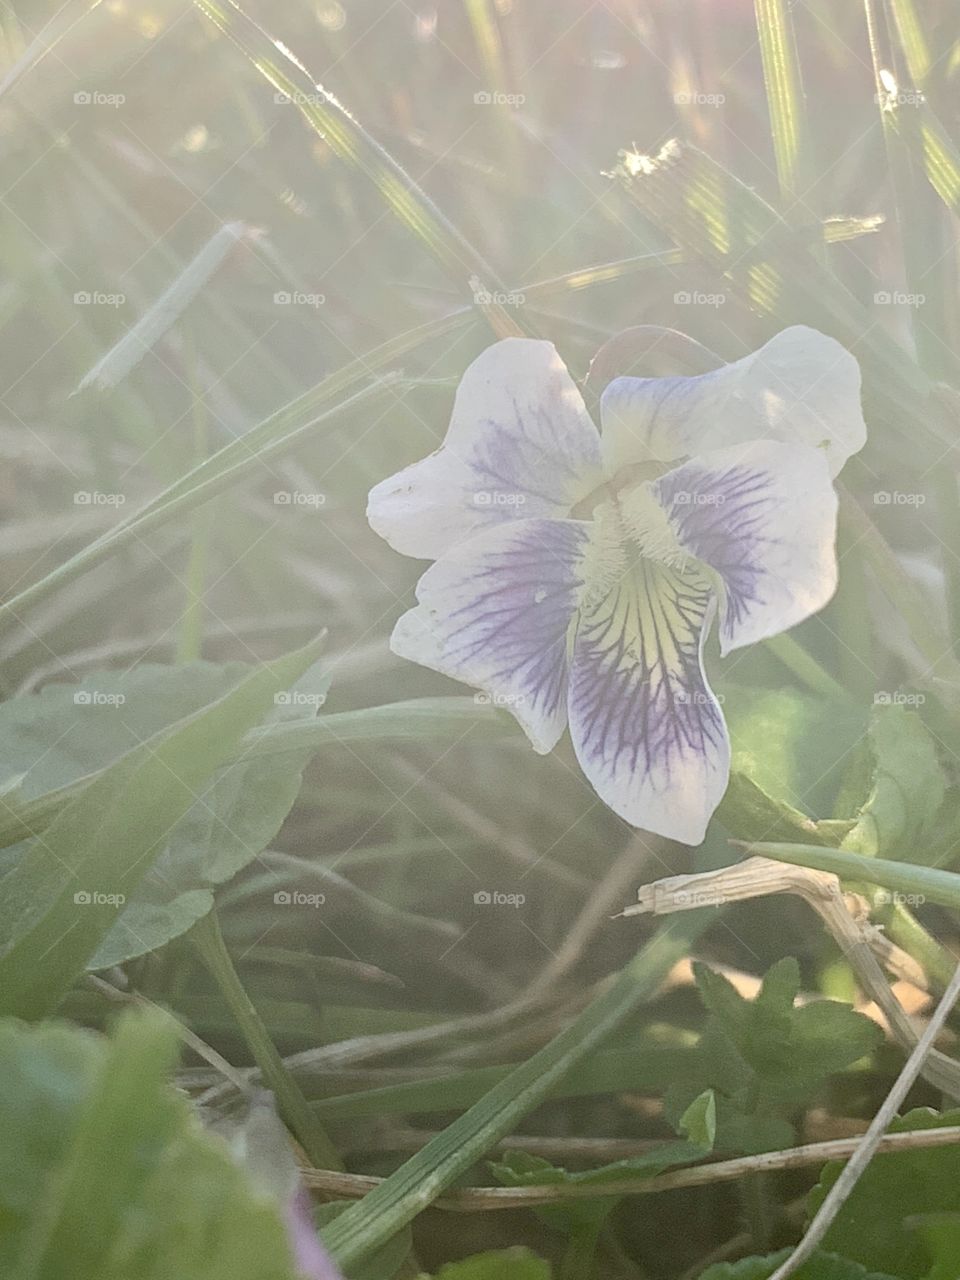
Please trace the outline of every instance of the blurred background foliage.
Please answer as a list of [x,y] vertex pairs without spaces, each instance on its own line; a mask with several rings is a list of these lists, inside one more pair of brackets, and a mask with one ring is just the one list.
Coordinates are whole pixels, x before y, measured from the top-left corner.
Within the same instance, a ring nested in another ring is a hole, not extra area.
[[[324,95],[302,103],[277,90],[208,15],[181,0],[6,4],[0,13],[4,68],[12,74],[0,99],[0,593],[14,596],[216,450],[292,403],[293,422],[309,423],[302,397],[333,372],[358,361],[359,382],[398,368],[413,384],[342,412],[204,506],[127,542],[121,551],[24,613],[1,641],[4,696],[197,656],[216,662],[269,659],[327,628],[325,715],[434,694],[464,692],[391,657],[387,637],[421,567],[395,555],[368,528],[363,514],[368,487],[437,446],[467,362],[503,331],[503,317],[473,306],[479,290],[506,294],[503,314],[522,331],[551,337],[579,379],[603,343],[631,326],[661,326],[691,335],[722,359],[747,353],[786,323],[818,323],[850,344],[866,370],[871,446],[849,470],[848,486],[914,575],[933,626],[948,626],[957,561],[952,403],[934,384],[955,376],[959,327],[955,211],[960,179],[948,160],[909,147],[912,103],[896,103],[909,167],[898,176],[863,7],[799,0],[789,6],[806,93],[794,164],[787,137],[772,130],[754,5],[743,0],[288,0],[246,9],[415,180],[473,248],[444,260],[397,215],[383,171],[371,181],[356,137],[319,136],[307,117]],[[280,1052],[386,1036],[372,1060],[339,1066],[335,1055],[306,1084],[357,1172],[380,1173],[480,1094],[492,1071],[539,1046],[594,985],[637,949],[648,925],[607,921],[643,880],[731,860],[722,822],[697,854],[628,831],[583,782],[567,747],[545,759],[513,735],[454,720],[445,731],[324,743],[308,765],[294,811],[260,856],[218,894],[222,932]],[[846,555],[839,597],[796,635],[825,677],[770,648],[710,662],[726,699],[739,766],[770,793],[819,819],[869,774],[861,740],[877,695],[907,686],[918,666],[902,617]],[[685,967],[608,1048],[619,1059],[605,1089],[548,1103],[525,1126],[541,1138],[666,1136],[660,1100],[705,1011]],[[699,954],[726,968],[753,995],[756,977],[786,952],[800,959],[804,991],[853,996],[840,953],[795,900],[735,908],[699,944]],[[608,1274],[635,1274],[625,1257],[644,1259],[648,1275],[678,1275],[728,1240],[741,1209],[734,1189],[677,1193],[657,1199],[657,1214],[621,1209],[606,1240]],[[950,139],[960,137],[960,11],[947,0],[917,5],[931,57],[903,41],[902,13],[913,6],[868,4],[875,50]],[[235,1063],[249,1060],[230,1013],[183,938],[126,966],[124,983],[174,1009]],[[417,1225],[423,1265],[516,1242],[557,1253],[550,1229],[527,1212],[452,1218],[429,1213]],[[823,1083],[805,1114],[791,1117],[806,1136],[856,1130],[884,1092],[893,1052],[881,1047],[869,1066]],[[84,380],[185,272],[188,297],[117,379]],[[458,1016],[496,1010],[532,989],[545,993],[538,1017],[492,1033],[481,1020],[437,1041],[403,1035]],[[88,718],[63,711],[57,750],[73,760],[54,786],[111,758]],[[696,148],[648,182],[612,177],[622,151],[654,157],[674,137]],[[616,371],[675,372],[686,347],[640,337]],[[365,370],[368,353],[427,323],[429,339]],[[101,992],[78,990],[65,1007],[99,1026],[110,1009]],[[323,906],[292,909],[275,891],[323,894]],[[794,1210],[776,1215],[766,1246],[790,1236]],[[779,1199],[789,1207],[810,1179],[786,1175]],[[925,714],[945,742],[953,741],[944,711],[931,703]],[[948,942],[955,928],[938,907],[924,920]],[[938,857],[950,861],[955,842],[948,820],[936,837]],[[521,907],[483,904],[483,891],[523,896]],[[379,1102],[352,1108],[355,1090],[386,1089]],[[876,493],[911,492],[923,502],[885,504]],[[841,550],[854,549],[864,533],[845,525]],[[314,495],[311,503],[277,501],[277,493]],[[200,1086],[205,1070],[193,1064],[183,1081]]]

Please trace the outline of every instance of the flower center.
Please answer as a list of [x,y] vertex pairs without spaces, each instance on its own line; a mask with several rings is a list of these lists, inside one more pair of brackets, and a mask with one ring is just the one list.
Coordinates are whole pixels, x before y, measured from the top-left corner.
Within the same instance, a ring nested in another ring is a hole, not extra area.
[[582,606],[588,610],[603,601],[618,582],[638,568],[642,559],[654,560],[683,574],[691,566],[692,558],[681,546],[665,512],[645,482],[630,488],[626,488],[600,502],[593,511],[592,529],[583,576],[587,584]]

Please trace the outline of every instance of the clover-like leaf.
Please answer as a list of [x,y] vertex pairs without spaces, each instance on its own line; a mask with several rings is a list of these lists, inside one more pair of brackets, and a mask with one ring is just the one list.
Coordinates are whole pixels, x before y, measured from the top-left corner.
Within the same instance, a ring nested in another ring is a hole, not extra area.
[[842,1003],[826,1000],[795,1006],[801,979],[796,961],[788,956],[769,969],[755,1000],[745,1000],[725,977],[700,965],[694,969],[701,996],[710,1013],[697,1050],[664,1101],[667,1116],[679,1116],[704,1089],[715,1090],[717,1109],[717,1145],[720,1150],[754,1153],[792,1144],[797,1135],[790,1118],[827,1078],[874,1050],[882,1035],[874,1024]]

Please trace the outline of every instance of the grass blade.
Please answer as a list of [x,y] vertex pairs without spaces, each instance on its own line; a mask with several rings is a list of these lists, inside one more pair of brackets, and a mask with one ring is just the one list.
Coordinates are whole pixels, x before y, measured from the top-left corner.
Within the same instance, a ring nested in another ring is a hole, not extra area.
[[893,891],[960,910],[960,875],[933,867],[910,864],[865,856],[813,845],[760,842],[743,846],[747,853],[835,874],[845,880],[858,880],[880,885]]
[[812,182],[812,166],[810,162],[809,134],[799,61],[790,7],[786,0],[754,0],[775,156],[783,210],[790,221],[795,221],[797,204],[802,205]]

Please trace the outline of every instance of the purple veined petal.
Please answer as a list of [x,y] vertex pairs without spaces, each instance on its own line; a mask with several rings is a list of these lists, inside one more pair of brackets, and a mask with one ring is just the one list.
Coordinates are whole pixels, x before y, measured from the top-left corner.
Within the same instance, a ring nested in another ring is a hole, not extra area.
[[589,525],[577,521],[533,519],[493,527],[458,545],[426,571],[417,587],[418,606],[399,618],[390,645],[397,654],[481,689],[482,697],[513,712],[537,751],[545,754],[555,746],[566,724],[567,640],[582,589],[582,553],[589,537]]
[[568,701],[570,733],[580,765],[599,795],[615,812],[632,825],[692,845],[702,842],[709,819],[724,793],[728,781],[730,750],[724,719],[702,669],[702,646],[715,610],[715,592],[706,578],[648,558],[637,557],[595,603],[582,608],[573,650]]
[[651,488],[669,518],[680,546],[715,572],[722,583],[719,634],[723,653],[785,631],[820,610],[831,598],[837,586],[836,530],[838,501],[823,452],[802,446],[759,441],[702,455],[657,479]]
[[632,464],[652,461],[669,462],[756,439],[770,439],[816,447],[826,454],[832,475],[836,475],[849,457],[863,447],[867,435],[860,402],[860,373],[857,361],[839,342],[813,329],[799,325],[784,330],[751,355],[706,374],[688,378],[616,378],[607,386],[601,398],[602,454],[608,475]]
[[553,345],[545,341],[510,338],[488,347],[466,370],[457,391],[450,426],[441,449],[377,485],[370,493],[367,516],[373,529],[404,555],[437,560],[453,545],[480,529],[523,519],[564,516],[599,483],[599,435],[580,394]]

